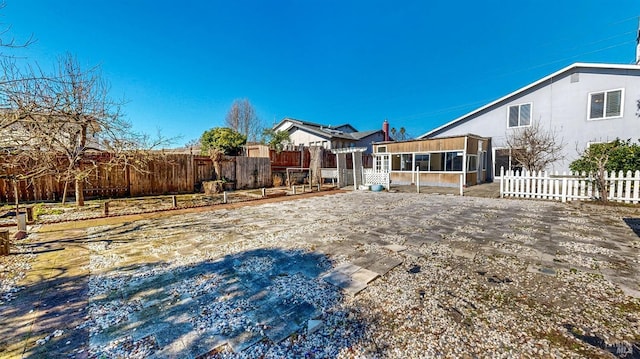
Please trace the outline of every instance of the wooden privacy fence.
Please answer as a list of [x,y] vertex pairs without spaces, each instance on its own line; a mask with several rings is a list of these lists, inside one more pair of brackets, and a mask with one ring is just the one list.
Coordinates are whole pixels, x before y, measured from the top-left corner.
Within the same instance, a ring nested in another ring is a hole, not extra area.
[[[99,163],[91,176],[86,179],[83,192],[86,198],[106,197],[111,198],[166,194],[173,193],[190,193],[201,190],[201,182],[215,178],[214,167],[210,158],[206,156],[197,156],[186,154],[169,154],[157,159],[149,161],[144,171],[136,171],[130,167],[114,166]],[[221,165],[221,176],[235,183],[235,187],[239,189],[267,187],[271,186],[272,180],[269,158],[228,157]],[[61,199],[64,188],[64,181],[59,181],[52,175],[38,178],[31,181],[20,181],[19,186],[19,200],[23,202],[38,201],[56,201]],[[0,179],[0,203],[10,203],[15,201],[13,186],[11,181]],[[70,197],[74,197],[74,185],[70,182],[66,193]]]
[[234,157],[235,163],[233,182],[234,181],[236,185],[236,189],[249,189],[265,187],[272,187],[272,179],[271,164],[269,158]]
[[[521,171],[505,171],[501,167],[500,192],[502,197],[513,197],[552,200],[558,200],[563,202],[575,200],[591,200],[600,198],[600,194],[597,188],[594,177],[585,173],[562,174],[554,173]],[[622,171],[609,173],[605,172],[605,179],[608,190],[608,200],[627,203],[640,203],[640,169],[633,173],[629,171],[625,173]]]
[[[282,151],[278,152],[271,150],[266,146],[252,146],[247,152],[249,157],[253,158],[262,157],[267,157],[267,153],[271,163],[272,171],[284,171],[288,168],[296,167],[303,168],[309,168],[310,164],[310,152],[307,146],[301,151]],[[321,165],[322,168],[337,168],[336,155],[329,150],[325,149],[322,154]],[[364,168],[371,168],[373,164],[373,156],[369,154],[365,154],[362,158]],[[348,169],[352,167],[351,154],[347,154],[347,162]]]

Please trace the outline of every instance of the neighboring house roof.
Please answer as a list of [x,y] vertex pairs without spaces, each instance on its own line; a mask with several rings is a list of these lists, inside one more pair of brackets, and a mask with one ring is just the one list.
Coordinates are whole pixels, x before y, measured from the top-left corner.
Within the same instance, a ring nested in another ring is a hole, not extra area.
[[322,127],[332,128],[332,126],[328,125],[324,125],[312,122],[297,119],[286,117],[285,117],[278,123],[271,128],[275,129],[287,122],[294,124],[302,125],[306,126],[324,128]]
[[[358,131],[352,126],[349,124],[343,124],[336,126],[325,125],[289,118],[285,118],[277,124],[273,126],[273,129],[280,127],[287,122],[291,123],[291,126],[287,130],[294,128],[311,133],[320,137],[328,139],[342,139],[346,140],[357,141],[382,131],[383,130]],[[346,132],[345,129],[352,129],[354,132]]]
[[381,130],[372,130],[370,131],[365,131],[349,133],[354,139],[359,140],[369,136],[383,131]]
[[425,133],[417,138],[421,139],[430,137],[446,129],[453,127],[457,124],[466,120],[466,119],[491,108],[497,106],[510,99],[518,96],[523,93],[552,79],[565,74],[565,73],[579,69],[600,69],[623,70],[631,70],[640,71],[640,65],[611,64],[596,63],[574,63],[534,82],[483,106],[453,120],[443,125]]

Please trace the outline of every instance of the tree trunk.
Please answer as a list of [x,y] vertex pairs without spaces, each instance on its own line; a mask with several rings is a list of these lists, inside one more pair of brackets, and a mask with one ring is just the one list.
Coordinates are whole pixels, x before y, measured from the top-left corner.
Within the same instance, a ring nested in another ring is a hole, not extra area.
[[221,171],[221,163],[219,160],[215,160],[214,159],[213,164],[215,175],[215,180],[219,181],[222,180]]
[[218,150],[216,149],[212,149],[211,151],[210,157],[212,161],[214,169],[215,175],[215,180],[219,180],[218,181],[222,180],[222,164],[221,164],[224,158],[224,154]]
[[323,148],[318,146],[309,147],[310,155],[310,165],[309,163],[310,174],[309,183],[311,184],[315,183],[316,184],[321,184],[321,162],[323,155]]
[[62,202],[63,206],[64,205],[66,201],[66,198],[68,186],[69,181],[67,180],[66,179],[63,187]]
[[83,187],[83,180],[77,179],[75,181],[75,190],[76,202],[76,206],[80,207],[84,206]]
[[598,169],[597,178],[597,184],[599,188],[600,192],[600,200],[603,202],[607,202],[609,193],[608,194],[607,182],[605,178],[604,172],[604,166],[599,166],[600,168]]

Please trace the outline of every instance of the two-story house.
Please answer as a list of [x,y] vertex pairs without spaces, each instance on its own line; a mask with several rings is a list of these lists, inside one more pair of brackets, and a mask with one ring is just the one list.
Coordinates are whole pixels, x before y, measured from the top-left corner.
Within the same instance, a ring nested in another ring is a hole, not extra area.
[[490,167],[487,177],[491,178],[499,175],[501,166],[507,168],[513,164],[507,147],[506,138],[512,131],[538,123],[543,129],[552,131],[563,145],[563,159],[552,164],[547,170],[554,171],[568,171],[570,163],[579,157],[584,149],[592,143],[613,141],[617,138],[638,140],[640,136],[640,65],[575,63],[545,77],[422,135],[418,139],[431,139],[475,134],[491,139],[491,147],[488,151]]

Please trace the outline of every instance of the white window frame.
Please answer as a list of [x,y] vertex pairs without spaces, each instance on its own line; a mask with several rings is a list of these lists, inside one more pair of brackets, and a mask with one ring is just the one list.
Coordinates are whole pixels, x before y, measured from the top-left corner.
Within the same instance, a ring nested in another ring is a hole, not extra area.
[[[623,117],[624,111],[624,105],[625,93],[624,88],[616,88],[618,89],[613,89],[600,91],[596,91],[588,93],[587,114],[587,121],[595,121],[612,119],[619,118]],[[621,91],[620,111],[620,115],[614,116],[606,117],[607,93],[616,91]],[[591,118],[591,109],[592,95],[597,94],[601,94],[599,93],[604,93],[603,117]]]
[[382,172],[389,172],[389,161],[390,155],[387,153],[381,153],[379,154],[375,154],[374,157],[374,161],[373,166],[375,171]]
[[[510,105],[507,106],[506,121],[508,130],[509,129],[521,128],[526,127],[530,127],[533,121],[533,105],[532,101],[527,103],[523,103]],[[521,109],[520,108],[524,105],[529,105],[530,109],[530,113],[529,124],[527,125],[521,125],[520,122],[521,118],[520,113],[521,113]],[[510,109],[511,107],[515,107],[517,106],[518,108],[518,126],[510,126],[509,119]]]

